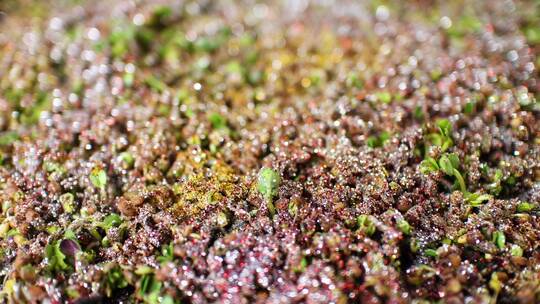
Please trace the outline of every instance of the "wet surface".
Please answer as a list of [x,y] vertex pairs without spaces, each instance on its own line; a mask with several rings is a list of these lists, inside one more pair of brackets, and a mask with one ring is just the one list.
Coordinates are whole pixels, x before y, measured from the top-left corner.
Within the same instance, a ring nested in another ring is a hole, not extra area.
[[539,4],[533,1],[371,2],[301,1],[80,1],[36,2],[27,0],[1,2],[0,13],[0,257],[3,300],[16,302],[83,303],[209,303],[532,303],[540,301],[540,170],[538,53],[540,48]]

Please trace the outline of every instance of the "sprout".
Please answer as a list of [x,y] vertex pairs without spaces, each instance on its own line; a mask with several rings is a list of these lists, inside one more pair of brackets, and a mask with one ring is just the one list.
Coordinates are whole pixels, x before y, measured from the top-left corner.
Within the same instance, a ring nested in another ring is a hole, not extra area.
[[157,261],[160,263],[172,262],[174,259],[174,247],[172,242],[171,242],[167,245],[163,246],[162,251],[162,255],[157,257]]
[[411,227],[409,223],[405,220],[400,220],[397,222],[397,226],[400,231],[401,231],[406,235],[410,235],[411,231]]
[[104,170],[98,167],[95,167],[91,172],[89,177],[92,184],[96,187],[100,189],[104,190],[107,182],[107,176]]
[[438,253],[437,250],[428,248],[428,250],[427,248],[424,252],[424,254],[427,256],[436,258],[438,257]]
[[513,244],[511,247],[510,251],[512,256],[521,257],[523,256],[523,250],[519,245]]
[[269,168],[266,167],[261,169],[258,175],[258,189],[265,199],[269,210],[272,215],[275,214],[275,209],[272,202],[274,197],[278,195],[278,191],[280,182],[280,178],[279,173]]
[[366,235],[370,236],[374,234],[376,230],[374,223],[373,223],[368,215],[360,215],[357,219],[359,230],[364,232]]
[[208,115],[208,120],[209,120],[211,124],[213,129],[220,130],[218,129],[223,129],[227,128],[227,122],[225,118],[221,115],[218,113],[212,113]]
[[497,246],[499,249],[503,249],[505,246],[506,238],[503,232],[501,231],[495,231],[492,236],[492,242],[494,242]]
[[533,204],[526,202],[522,202],[518,204],[517,209],[516,207],[517,212],[522,213],[526,213],[530,212],[535,209],[535,206]]
[[439,170],[439,166],[436,160],[430,157],[426,157],[420,164],[420,172],[424,174],[428,174],[432,172],[435,172]]
[[71,268],[69,261],[73,262],[74,259],[77,252],[81,250],[80,246],[75,240],[70,238],[65,239],[61,240],[48,244],[45,249],[45,257],[47,258],[49,270],[53,272],[60,272],[68,270]]
[[371,136],[366,140],[366,144],[371,148],[381,147],[389,140],[391,136],[389,132],[383,131],[378,137],[376,136]]
[[489,287],[497,294],[499,293],[502,287],[501,285],[502,285],[501,281],[499,279],[498,274],[497,272],[493,272],[491,276],[491,278],[489,282]]
[[121,215],[119,215],[115,213],[111,213],[110,215],[106,216],[102,222],[98,223],[98,227],[100,227],[107,231],[112,228],[120,226],[122,223],[123,222],[120,216]]
[[383,92],[379,92],[375,93],[377,100],[383,103],[388,104],[392,101],[392,96],[389,92],[385,91],[381,91]]
[[117,266],[113,266],[113,267],[109,269],[106,273],[106,275],[104,281],[105,288],[107,296],[109,297],[111,296],[113,291],[115,290],[122,289],[128,286],[128,283],[123,273],[121,268]]
[[132,167],[134,165],[135,159],[133,155],[129,152],[126,151],[119,154],[118,159],[122,162],[123,166],[124,169],[128,169]]
[[436,125],[437,125],[442,136],[449,137],[451,134],[452,130],[452,126],[449,120],[447,119],[440,119],[436,121]]
[[69,213],[73,213],[74,209],[74,196],[73,194],[68,192],[63,194],[59,197],[59,201],[61,204],[63,208],[64,212]]
[[488,194],[472,193],[465,193],[465,198],[468,203],[473,207],[477,207],[481,206],[484,201],[487,201],[492,198],[492,196]]

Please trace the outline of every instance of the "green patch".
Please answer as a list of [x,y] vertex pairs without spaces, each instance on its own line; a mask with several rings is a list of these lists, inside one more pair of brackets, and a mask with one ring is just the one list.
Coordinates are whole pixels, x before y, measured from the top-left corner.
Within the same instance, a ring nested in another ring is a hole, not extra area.
[[528,213],[534,210],[536,206],[528,202],[520,202],[517,207],[516,210],[517,212],[522,213]]
[[495,231],[492,236],[492,241],[499,249],[503,249],[505,247],[506,239],[505,234],[501,231]]
[[258,191],[262,194],[266,201],[270,212],[272,215],[276,213],[272,202],[274,197],[278,195],[279,187],[281,180],[280,176],[278,172],[264,166],[259,172],[257,185]]
[[125,288],[129,285],[123,273],[122,269],[118,266],[114,266],[107,270],[104,279],[103,284],[105,287],[105,293],[107,297],[111,297],[114,291]]
[[376,229],[376,227],[371,218],[369,215],[360,215],[357,219],[358,226],[360,231],[363,231],[366,235],[371,236],[375,233]]
[[159,263],[163,263],[172,262],[174,259],[174,247],[172,242],[169,243],[169,244],[162,247],[162,254],[156,258]]
[[398,229],[406,235],[410,235],[411,233],[411,227],[409,223],[405,220],[399,220],[398,219],[397,224]]
[[17,132],[13,131],[8,131],[0,134],[0,147],[4,146],[8,146],[20,139],[20,138]]
[[98,167],[94,167],[91,172],[89,177],[91,182],[94,186],[95,187],[104,190],[107,184],[107,175],[105,171],[102,168]]
[[366,144],[371,148],[375,148],[384,146],[385,143],[391,138],[391,134],[389,132],[385,131],[384,131],[378,136],[371,136],[366,140]]
[[218,113],[212,113],[208,115],[208,119],[210,122],[212,126],[212,128],[218,130],[227,128],[227,122],[225,118],[221,115]]

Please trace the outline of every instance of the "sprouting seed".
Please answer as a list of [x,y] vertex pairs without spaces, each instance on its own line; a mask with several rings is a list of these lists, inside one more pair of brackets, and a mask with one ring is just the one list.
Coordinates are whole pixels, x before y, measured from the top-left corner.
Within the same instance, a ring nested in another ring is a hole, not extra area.
[[512,256],[521,257],[523,256],[523,250],[519,245],[513,244],[510,251]]
[[503,232],[501,231],[496,231],[493,233],[492,240],[495,243],[499,249],[503,249],[505,246],[506,238]]
[[74,196],[73,194],[68,192],[63,194],[59,197],[59,200],[62,205],[63,208],[66,213],[72,213],[74,210]]
[[436,123],[437,125],[442,136],[449,137],[452,131],[452,126],[451,122],[447,119],[440,119],[436,121]]
[[516,207],[517,212],[522,213],[527,213],[532,211],[536,207],[532,204],[527,202],[522,202],[518,204],[517,209]]
[[438,253],[437,250],[433,249],[426,249],[424,252],[425,255],[431,257],[437,258],[438,257]]
[[135,159],[133,155],[129,152],[126,151],[119,154],[119,159],[122,161],[123,165],[124,168],[128,169],[132,167],[135,161]]
[[277,196],[280,183],[280,177],[277,171],[275,171],[266,167],[261,169],[258,175],[258,191],[262,194],[266,201],[271,214],[275,214],[275,210],[272,201],[275,196]]
[[92,184],[96,187],[104,190],[107,182],[107,176],[104,170],[99,167],[95,167],[91,172],[89,177]]
[[411,231],[411,227],[409,223],[405,220],[400,220],[397,222],[397,226],[400,231],[401,231],[406,235],[410,235]]

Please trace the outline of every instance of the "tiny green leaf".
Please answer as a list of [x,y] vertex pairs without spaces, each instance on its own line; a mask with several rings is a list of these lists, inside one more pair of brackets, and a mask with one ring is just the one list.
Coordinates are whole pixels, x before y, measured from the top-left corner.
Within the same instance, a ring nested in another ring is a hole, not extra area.
[[501,281],[499,280],[497,272],[493,272],[491,276],[491,278],[489,282],[489,287],[497,294],[499,293],[502,287],[501,285],[502,285]]
[[370,219],[371,218],[367,215],[360,215],[357,219],[359,230],[363,231],[366,235],[370,236],[374,234],[376,230],[376,228],[374,224]]
[[69,213],[73,213],[74,211],[74,196],[73,194],[68,192],[63,194],[59,197],[59,201],[61,204],[64,210],[64,212]]
[[406,235],[410,235],[411,231],[411,227],[409,223],[405,220],[400,220],[397,222],[397,226],[400,231],[401,231]]
[[14,142],[20,138],[17,132],[11,131],[6,132],[0,133],[0,147],[2,146],[6,146],[10,145]]
[[522,202],[518,204],[517,209],[516,207],[517,212],[522,213],[528,213],[532,211],[536,207],[532,204],[527,202]]
[[503,232],[501,231],[495,231],[493,234],[492,238],[492,242],[494,242],[497,246],[499,249],[503,249],[505,246],[506,238]]
[[453,175],[455,176],[458,183],[459,187],[461,191],[461,192],[465,193],[467,192],[467,188],[464,179],[461,174],[458,170],[454,168],[453,171]]
[[208,119],[210,122],[213,128],[217,130],[219,129],[223,129],[227,127],[227,122],[225,118],[221,115],[218,113],[212,113],[208,115]]
[[266,200],[270,201],[278,194],[278,190],[280,183],[280,175],[275,171],[269,168],[265,167],[260,170],[258,177],[258,190],[263,196]]
[[442,135],[446,137],[450,137],[452,130],[452,126],[449,120],[447,119],[440,119],[436,121],[436,123],[437,125],[441,134]]
[[442,155],[439,160],[439,166],[444,173],[450,176],[453,176],[454,174],[454,167],[453,167],[451,162],[447,156],[448,155]]
[[123,221],[119,215],[115,213],[111,213],[110,215],[106,216],[102,222],[97,225],[102,228],[106,231],[114,227],[117,227],[121,225]]
[[269,168],[265,168],[260,169],[258,176],[258,191],[262,194],[266,201],[267,207],[271,215],[275,215],[275,208],[273,202],[273,198],[278,195],[278,191],[280,182],[280,175],[275,171]]
[[470,101],[466,103],[464,107],[464,113],[467,114],[472,114],[474,112],[476,103],[474,101]]
[[433,249],[426,249],[424,252],[425,255],[431,257],[437,258],[438,256],[437,250]]
[[482,205],[483,203],[484,202],[489,200],[490,198],[491,200],[491,195],[487,194],[473,193],[466,193],[465,195],[466,201],[470,203],[470,205],[474,207],[478,207]]
[[174,260],[174,247],[172,242],[170,242],[170,243],[162,247],[162,255],[157,257],[157,261],[161,263],[163,263],[170,262]]
[[435,160],[436,159],[434,159],[430,157],[426,157],[426,159],[421,162],[420,165],[420,172],[424,174],[428,174],[432,172],[435,172],[439,170],[439,166]]
[[135,160],[134,156],[129,152],[126,151],[121,153],[118,156],[122,163],[124,168],[127,169],[131,168],[134,164]]
[[378,101],[383,102],[381,103],[389,104],[392,100],[392,96],[389,92],[385,91],[381,91],[383,92],[378,92],[375,94]]
[[110,269],[109,269],[106,275],[104,284],[106,288],[106,293],[109,298],[112,294],[114,290],[122,289],[128,286],[128,283],[123,273],[121,268],[117,266],[114,267]]
[[523,250],[519,245],[513,244],[510,251],[512,256],[522,257],[523,255]]
[[107,183],[107,176],[104,170],[99,167],[96,167],[91,171],[90,176],[90,180],[92,184],[96,187],[104,190]]

